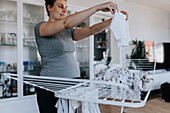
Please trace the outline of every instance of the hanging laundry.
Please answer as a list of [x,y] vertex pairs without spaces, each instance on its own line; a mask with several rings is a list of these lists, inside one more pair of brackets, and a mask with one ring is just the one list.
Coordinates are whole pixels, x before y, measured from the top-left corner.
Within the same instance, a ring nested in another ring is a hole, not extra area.
[[126,21],[126,15],[125,15],[121,13],[116,11],[111,23],[110,28],[113,33],[114,37],[115,37],[116,41],[118,47],[124,47],[129,46],[129,42],[131,41],[129,32],[129,28],[128,21]]
[[57,108],[57,113],[69,113],[69,107],[68,100],[66,99],[58,99],[57,103],[55,107]]
[[77,109],[80,107],[81,103],[80,101],[73,100],[69,100],[69,113],[75,113],[76,112],[76,108]]
[[[82,113],[101,113],[99,107],[97,103],[95,103],[83,101],[82,104]],[[84,98],[85,97],[89,99],[98,99],[98,89],[94,88],[96,87],[91,86],[87,88],[86,89],[84,94]]]
[[79,108],[81,104],[79,101],[71,100],[63,99],[62,98],[58,99],[58,100],[55,107],[57,108],[57,113],[75,113],[77,108]]
[[[97,103],[83,101],[82,104],[80,101],[70,100],[62,99],[60,98],[57,103],[56,106],[57,109],[58,107],[58,113],[74,113],[76,112],[76,108],[77,109],[81,106],[82,113],[101,113],[99,107]],[[84,97],[85,97],[89,99],[98,99],[98,88],[97,90],[95,86],[94,88],[92,84],[90,87],[80,88],[82,89],[76,89],[74,93],[74,95],[72,91],[72,95],[80,97],[78,96],[82,95]]]

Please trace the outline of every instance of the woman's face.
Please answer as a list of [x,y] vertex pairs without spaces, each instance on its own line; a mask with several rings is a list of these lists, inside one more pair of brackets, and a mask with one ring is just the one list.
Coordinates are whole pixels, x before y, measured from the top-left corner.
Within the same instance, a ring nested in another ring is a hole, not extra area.
[[49,7],[48,9],[50,13],[50,18],[53,18],[54,20],[58,20],[62,19],[67,16],[67,2],[64,0],[56,0],[56,2],[55,2],[53,7]]

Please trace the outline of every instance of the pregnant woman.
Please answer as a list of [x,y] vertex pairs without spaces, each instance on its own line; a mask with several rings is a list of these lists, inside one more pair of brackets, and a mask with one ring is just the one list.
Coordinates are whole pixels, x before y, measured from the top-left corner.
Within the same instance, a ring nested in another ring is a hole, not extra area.
[[[35,35],[38,48],[41,58],[42,70],[41,68],[40,76],[59,77],[69,78],[73,78],[80,77],[80,73],[79,68],[74,57],[74,53],[75,47],[73,41],[77,41],[98,33],[101,32],[107,28],[108,28],[111,22],[112,18],[103,22],[94,25],[90,27],[79,29],[74,29],[73,27],[77,26],[83,22],[92,15],[98,11],[109,12],[111,12],[113,15],[117,9],[118,11],[118,5],[112,2],[107,2],[102,4],[96,5],[80,12],[67,16],[67,1],[65,0],[45,0],[46,9],[49,17],[48,21],[44,21],[39,23],[35,26]],[[37,88],[37,99],[39,107],[40,113],[57,113],[57,109],[55,107],[56,101],[57,103],[57,98],[54,97],[54,93],[41,89]],[[127,13],[123,11],[124,14],[127,15]]]

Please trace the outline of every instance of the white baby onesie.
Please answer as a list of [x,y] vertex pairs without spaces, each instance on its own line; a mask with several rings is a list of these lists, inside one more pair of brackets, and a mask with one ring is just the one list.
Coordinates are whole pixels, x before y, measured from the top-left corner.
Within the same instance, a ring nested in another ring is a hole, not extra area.
[[128,21],[126,21],[126,15],[123,14],[116,11],[111,23],[110,28],[113,33],[114,37],[115,37],[116,41],[118,47],[124,47],[129,46],[129,42],[131,41],[129,31]]

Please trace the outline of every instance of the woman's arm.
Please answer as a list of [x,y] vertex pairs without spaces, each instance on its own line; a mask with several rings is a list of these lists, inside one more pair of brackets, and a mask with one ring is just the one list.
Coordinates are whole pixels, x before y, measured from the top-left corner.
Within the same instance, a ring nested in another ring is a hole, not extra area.
[[41,25],[40,28],[39,33],[40,31],[40,36],[50,36],[66,30],[74,27],[80,24],[96,12],[98,11],[102,11],[106,12],[111,11],[113,14],[112,10],[113,8],[113,11],[118,10],[117,6],[118,5],[112,2],[108,2],[106,3],[105,3],[98,5],[95,6],[85,10],[72,15],[66,17],[60,20],[53,22],[46,22]]
[[[76,29],[74,33],[73,40],[77,41],[85,38],[90,36],[101,32],[109,27],[111,23],[112,19],[113,18],[109,19],[103,22],[99,23],[87,28],[77,29]],[[128,13],[126,11],[122,11],[120,12],[126,15],[126,20],[128,20]]]
[[90,27],[80,29],[76,29],[74,33],[73,40],[76,41],[81,40],[92,35],[102,32],[104,30],[109,27],[112,20],[112,19],[113,18],[109,19],[103,22],[101,22]]

